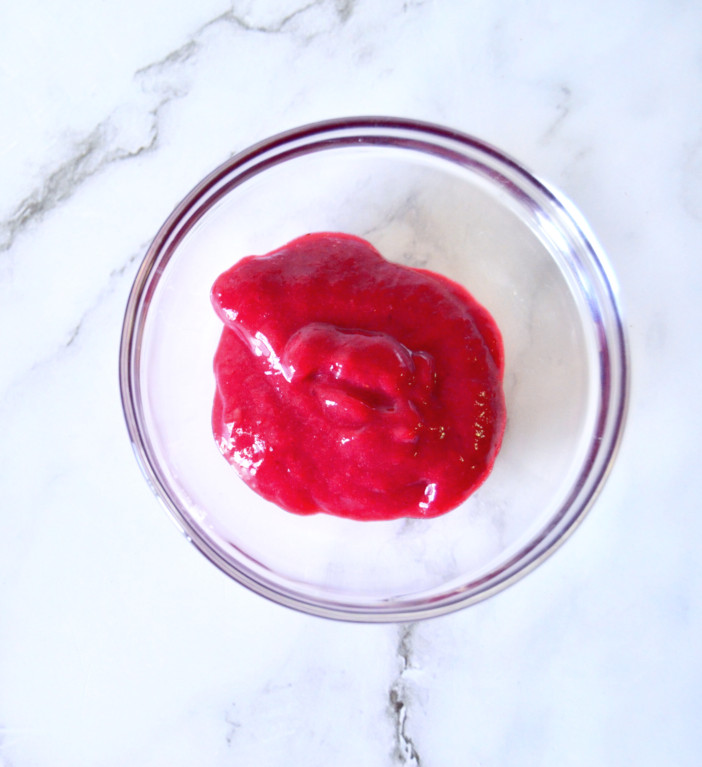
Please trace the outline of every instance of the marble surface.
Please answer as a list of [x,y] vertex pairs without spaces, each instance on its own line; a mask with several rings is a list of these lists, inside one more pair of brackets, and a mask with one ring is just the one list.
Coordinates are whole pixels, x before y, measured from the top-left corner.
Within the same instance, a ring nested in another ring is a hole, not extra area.
[[[698,765],[702,754],[702,615],[700,436],[700,242],[702,238],[702,5],[691,1],[523,2],[464,0],[305,0],[245,1],[124,0],[120,3],[30,0],[0,9],[0,660],[0,767],[184,767],[192,765],[488,767],[510,765]],[[597,233],[618,276],[631,348],[633,382],[627,431],[611,479],[580,529],[552,558],[509,590],[463,612],[411,625],[366,626],[317,619],[271,604],[226,579],[180,536],[150,492],[131,453],[119,401],[117,355],[124,306],[137,266],[161,221],[198,180],[228,156],[271,134],[309,121],[352,114],[388,114],[441,122],[492,142],[561,189],[576,203]]]

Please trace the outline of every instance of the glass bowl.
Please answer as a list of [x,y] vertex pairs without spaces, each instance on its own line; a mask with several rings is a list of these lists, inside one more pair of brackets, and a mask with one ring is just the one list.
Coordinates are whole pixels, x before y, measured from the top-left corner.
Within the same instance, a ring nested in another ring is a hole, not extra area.
[[[212,563],[244,586],[283,605],[324,617],[371,622],[415,620],[454,611],[496,593],[535,567],[568,536],[590,507],[613,462],[625,416],[628,373],[626,347],[613,279],[603,255],[580,215],[566,199],[495,148],[468,136],[440,126],[395,118],[350,118],[312,124],[274,136],[233,157],[205,178],[175,209],[156,236],[138,272],[126,309],[120,356],[120,382],[127,427],[142,471],[182,531]],[[436,271],[460,283],[491,312],[503,334],[506,361],[504,382],[508,419],[502,448],[489,479],[460,507],[438,518],[363,523],[325,515],[297,516],[268,503],[250,490],[221,456],[210,431],[214,384],[212,361],[222,328],[210,304],[210,289],[216,277],[245,255],[266,253],[305,233],[336,230],[366,238],[389,260]]]

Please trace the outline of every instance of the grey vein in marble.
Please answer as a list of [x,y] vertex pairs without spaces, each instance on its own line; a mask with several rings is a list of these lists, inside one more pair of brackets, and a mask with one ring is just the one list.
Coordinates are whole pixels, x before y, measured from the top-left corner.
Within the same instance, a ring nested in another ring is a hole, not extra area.
[[135,71],[135,79],[140,80],[145,91],[152,91],[143,113],[148,119],[146,130],[135,145],[130,146],[129,136],[125,141],[120,130],[120,109],[116,109],[91,131],[75,142],[69,151],[67,159],[51,170],[41,184],[16,206],[10,217],[0,223],[0,252],[10,250],[19,234],[32,224],[41,221],[44,216],[75,194],[85,181],[101,172],[114,163],[132,159],[153,151],[157,148],[159,139],[159,122],[162,109],[174,99],[187,95],[187,89],[159,83],[148,85],[148,78],[158,75],[189,60],[198,48],[197,42],[191,39],[162,59]]
[[232,703],[231,710],[226,712],[225,717],[225,722],[227,726],[227,729],[225,737],[227,746],[231,748],[237,731],[241,726],[241,722],[235,717],[236,705]]
[[[21,372],[9,383],[9,387],[17,386],[29,375],[46,365],[52,365],[60,361],[65,350],[73,347],[83,331],[91,317],[103,304],[107,298],[112,295],[117,288],[122,277],[127,274],[130,267],[143,258],[147,245],[130,255],[123,265],[110,272],[107,281],[97,295],[92,303],[83,313],[67,334],[65,342],[48,356],[38,360],[28,368]],[[4,767],[1,761],[0,767]],[[131,272],[128,277],[131,279]]]
[[104,302],[105,298],[113,293],[120,279],[135,262],[140,261],[144,256],[148,245],[144,244],[139,250],[131,254],[123,265],[111,271],[107,281],[95,300],[85,311],[71,330],[65,343],[64,348],[72,346],[80,334],[86,322],[92,313]]
[[[85,181],[113,163],[131,159],[154,150],[158,146],[160,112],[172,99],[187,96],[187,88],[173,84],[153,83],[150,89],[158,93],[159,97],[155,104],[149,104],[146,111],[150,119],[149,128],[141,143],[134,147],[119,145],[118,121],[114,113],[101,122],[90,132],[78,140],[70,150],[68,158],[50,171],[42,183],[15,207],[9,217],[0,222],[0,252],[10,250],[19,234],[33,223],[38,222],[61,203],[72,197]],[[296,18],[313,8],[327,6],[331,0],[313,0],[266,24],[256,24],[236,12],[235,3],[230,10],[201,26],[185,43],[162,58],[137,70],[134,78],[141,79],[162,75],[192,59],[201,47],[200,38],[209,28],[222,23],[234,23],[243,31],[274,34],[282,32]],[[332,5],[340,23],[346,23],[354,12],[355,0],[333,0]]]
[[[312,0],[278,18],[266,23],[257,23],[236,10],[236,3],[233,3],[231,8],[205,24],[196,33],[195,38],[199,37],[202,33],[211,28],[222,23],[233,24],[245,32],[250,32],[268,34],[281,34],[296,19],[316,7],[323,7],[330,4],[334,6],[334,11],[341,24],[346,23],[353,14],[356,0]],[[306,38],[310,39],[316,35],[307,33]]]
[[135,147],[114,146],[113,141],[116,132],[116,121],[111,117],[98,124],[91,132],[75,143],[68,158],[50,172],[41,185],[20,202],[10,216],[0,223],[0,253],[11,249],[18,235],[33,223],[41,221],[44,216],[74,195],[85,181],[113,163],[135,158],[154,149],[158,140],[158,112],[169,99],[164,98],[150,112],[152,119],[150,128],[142,143]]
[[410,692],[405,678],[407,673],[412,667],[412,639],[416,623],[399,625],[398,655],[400,670],[398,675],[389,690],[389,710],[394,726],[394,739],[395,743],[393,756],[397,764],[413,767],[421,767],[421,759],[412,738],[409,733],[407,719],[410,702]]
[[[41,221],[45,215],[73,196],[84,182],[113,163],[134,158],[155,149],[158,143],[158,119],[160,110],[174,97],[185,95],[182,91],[170,89],[147,111],[152,118],[148,133],[141,144],[131,149],[112,145],[117,129],[114,114],[102,121],[90,132],[75,142],[64,161],[50,171],[39,187],[34,190],[18,204],[7,219],[0,221],[0,253],[10,250],[19,234],[32,224]],[[191,40],[162,59],[135,72],[136,78],[152,74],[182,63],[192,57],[198,46],[196,40]]]
[[[231,8],[206,22],[197,29],[186,42],[160,59],[144,66],[135,73],[137,77],[149,76],[166,72],[172,67],[189,61],[202,47],[201,39],[205,33],[215,27],[225,24],[233,25],[245,32],[250,32],[268,34],[280,34],[296,18],[313,8],[328,4],[330,0],[312,0],[289,12],[282,17],[266,23],[256,23],[250,20],[243,14],[237,12],[236,3],[232,3]],[[332,0],[339,20],[343,23],[349,19],[353,12],[355,0]]]
[[546,143],[554,136],[570,113],[572,101],[572,89],[563,83],[558,87],[559,93],[559,97],[556,104],[556,116],[548,127],[541,136],[541,142]]

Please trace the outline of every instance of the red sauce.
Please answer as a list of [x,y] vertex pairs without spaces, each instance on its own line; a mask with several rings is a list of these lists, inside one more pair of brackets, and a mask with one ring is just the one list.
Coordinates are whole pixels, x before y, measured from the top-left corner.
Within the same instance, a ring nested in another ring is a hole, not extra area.
[[303,236],[267,255],[245,257],[216,280],[211,294],[215,310],[225,325],[214,362],[217,385],[212,418],[214,436],[222,453],[254,491],[283,508],[301,515],[322,512],[360,520],[437,516],[457,506],[483,482],[491,470],[504,434],[503,353],[500,334],[490,315],[462,287],[437,274],[394,264],[384,259],[368,242],[346,234],[322,233]]

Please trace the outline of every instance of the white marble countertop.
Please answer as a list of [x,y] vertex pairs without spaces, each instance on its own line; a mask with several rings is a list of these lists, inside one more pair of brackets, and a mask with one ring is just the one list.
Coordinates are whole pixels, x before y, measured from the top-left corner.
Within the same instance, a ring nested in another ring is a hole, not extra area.
[[[699,765],[702,758],[702,576],[700,350],[702,206],[702,5],[694,2],[523,2],[465,0],[240,0],[125,0],[119,3],[31,0],[0,9],[0,637],[0,767],[187,767],[194,765],[421,767]],[[452,615],[412,625],[358,626],[304,616],[265,601],[226,578],[180,536],[148,489],[132,455],[120,407],[116,358],[124,306],[137,266],[162,220],[198,180],[230,155],[275,132],[314,120],[354,114],[392,114],[442,123],[490,141],[563,190],[586,215],[618,275],[631,349],[633,379],[627,432],[609,483],[575,535],[536,571],[496,597]]]

